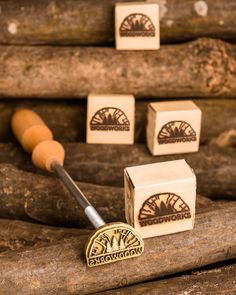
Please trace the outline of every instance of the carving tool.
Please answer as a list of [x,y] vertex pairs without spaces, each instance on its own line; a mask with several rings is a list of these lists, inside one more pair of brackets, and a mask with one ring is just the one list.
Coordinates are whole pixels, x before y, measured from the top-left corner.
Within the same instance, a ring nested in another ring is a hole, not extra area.
[[51,131],[37,114],[30,110],[24,109],[15,112],[11,122],[13,131],[16,137],[26,152],[32,153],[32,161],[35,166],[41,169],[56,173],[70,192],[75,198],[92,224],[96,229],[88,239],[85,252],[87,263],[90,267],[113,262],[124,259],[132,258],[141,255],[144,249],[144,244],[142,239],[138,233],[129,225],[121,222],[117,222],[106,224],[102,218],[88,200],[63,167],[65,154],[63,146],[58,142],[53,139],[53,135]]

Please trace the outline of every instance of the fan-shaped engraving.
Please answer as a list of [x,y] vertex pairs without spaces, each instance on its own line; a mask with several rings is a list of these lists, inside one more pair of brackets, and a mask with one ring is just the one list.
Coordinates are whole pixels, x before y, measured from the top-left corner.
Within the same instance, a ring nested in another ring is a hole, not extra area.
[[127,117],[123,111],[121,109],[112,107],[106,107],[97,111],[91,119],[90,124],[90,129],[92,130],[113,131],[129,131],[130,129],[130,123]]
[[191,218],[190,208],[179,196],[173,193],[159,193],[161,194],[156,194],[148,198],[143,204],[139,212],[139,217],[138,215],[139,222],[141,226],[146,226],[160,223],[176,221],[178,220]]
[[129,15],[125,18],[121,24],[119,31],[120,31],[120,36],[123,37],[155,37],[155,28],[150,18],[147,16],[143,14],[139,13],[135,13]]
[[144,244],[142,239],[139,235],[130,225],[118,222],[104,225],[93,234],[90,238],[87,244],[86,249],[86,255],[87,263],[90,267],[113,262],[134,257],[141,255],[144,249]]
[[196,133],[193,129],[190,124],[184,121],[171,121],[164,125],[161,129],[158,135],[158,143],[161,144],[175,143],[196,141],[197,140]]

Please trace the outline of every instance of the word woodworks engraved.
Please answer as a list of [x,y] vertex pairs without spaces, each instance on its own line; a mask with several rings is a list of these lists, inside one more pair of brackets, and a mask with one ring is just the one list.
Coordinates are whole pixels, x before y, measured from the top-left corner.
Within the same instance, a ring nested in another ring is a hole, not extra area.
[[178,220],[187,219],[191,218],[190,208],[179,196],[173,193],[162,193],[153,195],[146,200],[143,204],[141,209],[140,209],[138,218],[141,227],[146,226],[154,224],[169,222],[173,222]]
[[139,13],[134,13],[129,15],[123,20],[123,21],[120,27],[120,36],[123,37],[155,37],[155,28],[150,18],[146,15]]
[[193,129],[190,124],[184,121],[171,121],[169,122],[163,126],[158,134],[158,143],[161,144],[177,143],[182,142],[188,142],[195,141],[197,140],[196,133]]
[[90,122],[90,129],[100,131],[98,130],[107,131],[129,131],[130,129],[130,123],[127,117],[123,111],[121,109],[112,107],[106,107],[97,111],[92,118]]

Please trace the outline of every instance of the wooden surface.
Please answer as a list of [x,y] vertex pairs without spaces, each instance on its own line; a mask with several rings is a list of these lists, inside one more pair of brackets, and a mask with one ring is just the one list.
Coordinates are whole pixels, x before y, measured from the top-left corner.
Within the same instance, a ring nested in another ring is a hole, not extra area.
[[[4,218],[40,221],[38,222],[59,226],[91,227],[91,226],[83,211],[74,199],[63,185],[61,181],[52,174],[45,176],[29,173],[16,169],[12,166],[2,164],[0,167],[0,179],[2,176],[0,192],[0,217]],[[83,183],[79,183],[79,186],[101,215],[106,222],[125,221],[124,214],[124,203],[123,188],[101,186]]]
[[[97,145],[88,145],[81,143],[68,143],[63,145],[66,151],[65,168],[75,180],[102,185],[123,186],[123,172],[125,167],[174,160],[184,158],[187,162],[194,170],[197,177],[198,186],[197,191],[200,194],[215,198],[220,197],[231,198],[235,198],[235,152],[233,148],[228,148],[222,149],[210,146],[202,146],[199,152],[181,155],[175,155],[154,157],[150,155],[145,145],[139,144],[130,146],[126,145],[99,145],[99,150]],[[12,164],[21,169],[28,171],[37,171],[32,164],[29,155],[22,152],[21,148],[11,144],[0,144],[1,151],[0,156],[0,163],[7,163]],[[42,170],[38,170],[37,173],[43,173]]]
[[129,94],[125,95],[108,94],[104,95],[98,94],[89,94],[87,101],[87,114],[86,137],[86,143],[103,144],[134,144],[135,109],[135,100],[134,96]]
[[156,50],[160,48],[160,19],[159,6],[155,3],[133,3],[117,3],[115,6],[115,42],[117,50]]
[[65,240],[72,237],[79,237],[85,234],[89,234],[90,230],[83,229],[67,228],[54,227],[43,225],[35,224],[17,220],[0,219],[0,252],[3,252],[11,250],[18,250],[33,247],[37,247]]
[[20,143],[24,149],[24,150],[28,152],[32,152],[35,147],[41,142],[47,140],[53,140],[53,135],[51,131],[39,116],[39,115],[32,111],[28,109],[23,109],[21,110],[17,110],[12,117],[11,124],[12,131],[17,139]]
[[145,240],[145,253],[138,258],[121,261],[116,263],[116,267],[114,272],[114,265],[110,264],[91,269],[87,268],[84,256],[84,247],[87,237],[84,235],[79,238],[71,238],[64,242],[37,248],[25,251],[8,251],[0,255],[0,265],[1,263],[0,275],[1,279],[0,286],[2,294],[32,294],[32,291],[37,294],[48,294],[52,293],[63,294],[83,294],[95,292],[136,283],[166,275],[196,268],[219,261],[230,259],[236,256],[235,247],[236,239],[236,221],[235,217],[236,203],[232,202],[213,210],[203,212],[196,215],[196,224],[194,230]]
[[163,155],[193,152],[197,152],[199,148],[202,112],[192,101],[187,100],[183,101],[173,101],[152,103],[148,105],[147,118],[147,129],[146,133],[147,145],[150,151],[154,155]]
[[235,280],[236,274],[236,264],[231,264],[227,266],[218,267],[208,270],[197,271],[193,272],[189,275],[185,275],[168,279],[164,279],[156,281],[113,290],[97,293],[103,295],[127,295],[131,294],[140,295],[146,294],[153,295],[172,295],[193,294],[204,295],[209,294],[226,295],[234,295],[236,291],[236,284]]
[[[86,138],[86,101],[70,100],[66,102],[61,100],[4,100],[0,100],[0,141],[2,142],[13,141],[13,136],[10,127],[11,116],[16,108],[30,108],[40,115],[51,129],[57,140],[61,141],[70,142],[81,141],[85,142]],[[236,99],[211,99],[203,100],[199,99],[194,101],[202,111],[202,120],[201,143],[207,143],[213,138],[219,137],[218,135],[235,127],[236,107]],[[149,101],[136,101],[135,108],[135,142],[145,142],[147,107]]]
[[178,160],[176,161],[167,161],[167,162],[136,166],[125,169],[124,173],[125,181],[125,215],[128,222],[141,234],[142,238],[146,238],[164,235],[193,229],[195,219],[196,195],[196,176],[185,160]]
[[[222,149],[211,146],[202,146],[199,152],[195,153],[153,157],[148,151],[145,145],[141,144],[131,145],[99,145],[99,149],[97,145],[78,143],[68,143],[63,145],[66,151],[65,162],[65,168],[75,180],[102,185],[123,186],[123,172],[125,167],[167,161],[185,158],[187,162],[194,170],[197,177],[197,181],[198,185],[197,189],[198,193],[204,195],[215,198],[220,197],[231,198],[235,198],[235,164],[236,166],[235,152],[233,148],[228,148]],[[31,160],[28,154],[22,152],[21,147],[10,144],[0,144],[1,153],[0,154],[0,163],[7,163],[12,164],[23,170],[35,172],[36,168],[32,165]],[[42,173],[42,169],[36,172]]]
[[157,51],[117,51],[113,48],[93,47],[63,47],[37,46],[33,47],[27,46],[0,46],[1,61],[0,68],[0,97],[17,98],[85,98],[90,92],[105,93],[131,93],[137,98],[149,98],[198,97],[236,97],[236,69],[235,46],[219,40],[202,38],[195,41],[176,45],[169,45],[163,46]]
[[[102,44],[114,41],[114,2],[127,2],[123,0],[115,1],[100,0],[99,2],[95,0],[75,0],[59,1],[43,0],[37,3],[32,0],[18,0],[7,1],[1,0],[0,5],[2,9],[0,23],[2,29],[0,32],[0,39],[2,44],[81,44],[85,45],[92,44]],[[209,0],[199,4],[197,0],[181,1],[177,0],[167,1],[157,0],[152,2],[160,3],[161,37],[161,42],[168,42],[181,41],[195,38],[201,36],[215,37],[234,40],[236,35],[236,20],[235,15],[236,5],[234,0]]]
[[[0,0],[0,109],[0,278],[0,293],[4,295],[13,294],[85,294],[123,287],[109,292],[117,294],[196,294],[235,294],[235,264],[197,273],[188,271],[223,261],[224,266],[236,258],[236,221],[235,217],[236,203],[222,199],[235,199],[236,162],[235,158],[236,78],[236,45],[225,42],[236,40],[236,4],[234,0],[181,1],[154,0],[160,7],[161,43],[177,43],[162,46],[159,51],[131,52],[114,50],[114,6],[117,1],[75,0],[57,1],[47,0],[37,1],[29,0]],[[66,155],[65,167],[98,210],[106,221],[124,221],[123,169],[128,166],[185,158],[197,175],[198,191],[208,197],[197,196],[197,212],[195,229],[189,231],[145,240],[145,254],[137,258],[88,270],[85,260],[84,248],[91,226],[82,211],[60,181],[54,176],[33,167],[29,156],[17,145],[10,128],[10,119],[15,107],[29,107],[38,112],[53,131],[56,139],[65,143]],[[153,98],[157,101],[168,99],[194,98],[203,113],[200,152],[191,154],[152,157],[144,144],[136,144],[132,146],[98,145],[84,145],[86,130],[86,98],[89,92],[118,93],[131,93],[137,98],[136,109],[135,143],[144,143],[147,105]],[[96,44],[100,47],[84,47]],[[34,223],[46,223],[57,227]],[[63,48],[57,45],[72,45]],[[57,226],[74,227],[78,228],[62,228]],[[119,0],[126,3],[133,0]]]
[[[78,205],[74,199],[60,181],[54,175],[46,176],[38,175],[22,171],[17,169],[14,166],[2,164],[0,166],[0,182],[2,183],[0,191],[0,218],[5,218],[26,220],[59,226],[92,227],[83,211]],[[78,184],[88,199],[96,208],[106,222],[125,221],[124,212],[124,193],[123,188],[103,186],[80,182]],[[205,197],[198,196],[197,201],[197,210],[210,206],[213,207],[214,203],[209,199]]]

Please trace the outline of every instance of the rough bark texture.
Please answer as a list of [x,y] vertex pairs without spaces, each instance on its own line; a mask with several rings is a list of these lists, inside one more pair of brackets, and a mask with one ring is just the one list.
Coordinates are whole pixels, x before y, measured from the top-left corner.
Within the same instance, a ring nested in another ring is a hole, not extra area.
[[79,229],[51,227],[49,226],[30,223],[25,222],[17,220],[0,219],[0,252],[11,250],[17,250],[22,249],[26,247],[36,247],[51,243],[58,241],[64,241],[69,238],[74,237],[78,237],[78,238],[82,235],[91,233],[90,231],[85,229]]
[[40,46],[36,47],[24,46],[0,46],[0,96],[20,98],[24,97],[53,98],[84,98],[89,92],[108,93],[131,93],[138,97],[158,98],[169,97],[208,97],[213,96],[236,97],[236,46],[215,39],[201,39],[184,44],[163,46],[157,51],[117,51],[111,48],[87,47],[68,47]]
[[[18,219],[39,221],[47,224],[56,225],[87,227],[91,225],[78,204],[63,185],[60,180],[53,175],[47,176],[38,175],[21,171],[16,169],[12,166],[8,165],[0,165],[0,217],[5,218],[14,218]],[[83,183],[79,183],[79,186],[88,198],[107,222],[118,221],[124,221],[124,202],[123,189],[115,187],[107,187]]]
[[80,238],[72,238],[63,243],[58,243],[25,251],[8,251],[0,255],[0,278],[1,276],[0,286],[2,294],[60,294],[86,294],[123,286],[152,279],[166,275],[196,268],[219,261],[230,259],[236,257],[236,221],[235,217],[236,203],[232,202],[217,209],[209,212],[199,213],[196,217],[196,224],[194,230],[145,240],[145,249],[143,254],[139,258],[124,260],[116,263],[115,272],[114,269],[114,264],[110,264],[89,269],[86,265],[84,255],[84,245],[87,237],[84,235]]
[[[6,218],[38,221],[44,223],[59,226],[91,227],[91,225],[81,209],[73,198],[59,180],[52,176],[43,176],[25,172],[16,169],[10,165],[6,165],[0,164],[0,218]],[[124,206],[124,195],[123,188],[101,186],[83,183],[78,183],[79,187],[82,189],[89,200],[96,208],[106,222],[125,221]],[[198,196],[197,201],[197,210],[207,207],[213,207],[219,202],[214,202],[202,196]],[[1,227],[0,232],[1,235]]]
[[210,142],[210,144],[217,146],[221,148],[234,147],[236,147],[236,128],[225,131],[226,132],[221,133],[218,137],[212,139]]
[[138,144],[131,146],[99,146],[99,150],[96,145],[74,144],[65,145],[67,157],[65,165],[75,179],[86,182],[90,182],[99,184],[123,186],[123,171],[125,167],[166,161],[184,158],[187,162],[194,170],[196,174],[198,187],[197,186],[198,193],[206,196],[235,198],[236,161],[234,149],[222,149],[205,146],[200,147],[200,151],[196,153],[162,156],[154,157],[150,155],[145,145]]
[[[80,141],[82,142],[86,140],[86,102],[79,100],[72,100],[65,102],[61,100],[53,101],[26,100],[22,101],[17,100],[13,101],[0,101],[0,142],[13,141],[13,136],[10,127],[10,122],[13,112],[18,108],[30,108],[40,115],[52,130],[56,139],[60,141],[71,142]],[[203,100],[199,99],[194,101],[202,111],[202,119],[201,142],[203,144],[208,143],[211,139],[219,136],[219,134],[232,129],[236,126],[236,99],[213,99]],[[149,102],[141,101],[136,101],[135,128],[135,142],[145,142],[146,134],[146,126],[147,106]]]
[[226,295],[235,295],[236,291],[236,283],[235,279],[236,275],[236,264],[232,264],[227,266],[216,268],[210,270],[194,272],[190,275],[186,275],[178,277],[151,282],[118,289],[116,290],[112,290],[98,293],[101,295],[131,295],[129,294],[141,295],[145,294],[152,295],[184,295],[192,295],[196,294],[201,295],[211,294]]
[[[74,1],[70,0],[64,1],[41,0],[36,2],[32,0],[18,0],[6,1],[0,1],[1,12],[0,27],[1,25],[0,38],[2,44],[102,44],[114,41],[114,2],[127,2],[123,0],[115,1],[99,0],[78,0]],[[146,2],[160,3],[161,37],[161,42],[183,41],[201,36],[216,37],[228,39],[234,39],[236,35],[236,20],[235,15],[236,5],[234,0],[229,0],[225,1],[219,0],[197,1],[193,0],[185,1],[172,0],[172,1],[161,0],[147,1]]]
[[[145,145],[141,144],[129,145],[97,145],[78,143],[68,143],[64,145],[66,152],[65,168],[75,180],[102,185],[123,186],[123,171],[125,167],[166,161],[180,159],[184,158],[187,162],[194,170],[196,174],[198,187],[197,189],[199,194],[215,198],[218,197],[235,198],[236,194],[235,181],[236,177],[235,164],[236,166],[235,150],[231,148],[222,149],[203,145],[197,153],[161,156],[155,157],[151,156]],[[12,164],[21,169],[43,173],[42,171],[36,170],[31,163],[30,156],[23,152],[22,149],[11,144],[0,144],[0,163],[7,163]]]

